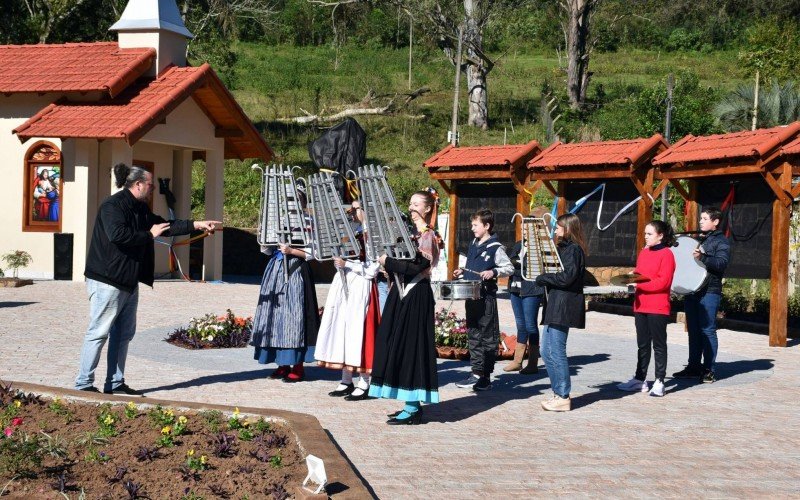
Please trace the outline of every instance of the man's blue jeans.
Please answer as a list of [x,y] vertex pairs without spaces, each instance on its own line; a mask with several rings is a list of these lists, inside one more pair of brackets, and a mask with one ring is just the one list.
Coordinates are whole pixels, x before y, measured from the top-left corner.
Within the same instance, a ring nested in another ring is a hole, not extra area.
[[569,396],[571,389],[571,384],[569,368],[566,349],[569,327],[561,325],[546,325],[543,330],[540,348],[540,354],[544,362],[550,379],[553,392],[564,399]]
[[80,371],[75,383],[77,390],[92,386],[94,381],[94,372],[97,367],[103,347],[108,339],[107,360],[107,374],[103,388],[104,391],[111,391],[124,382],[124,372],[128,346],[135,333],[138,302],[138,286],[131,294],[110,285],[93,280],[87,279],[86,287],[90,303],[90,319],[81,354]]
[[716,356],[718,349],[718,341],[716,323],[716,317],[722,295],[714,293],[705,293],[701,295],[687,295],[684,302],[689,342],[689,358],[688,363],[689,367],[698,369],[702,367],[707,370],[714,370]]
[[531,346],[535,346],[539,344],[539,331],[537,325],[538,312],[541,301],[541,296],[533,296],[523,297],[514,293],[510,293],[509,296],[516,324],[517,332],[517,343],[525,344],[530,339]]

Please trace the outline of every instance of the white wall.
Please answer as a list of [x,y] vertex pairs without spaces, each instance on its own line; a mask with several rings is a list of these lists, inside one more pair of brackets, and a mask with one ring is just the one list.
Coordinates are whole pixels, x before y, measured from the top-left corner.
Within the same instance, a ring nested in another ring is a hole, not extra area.
[[[24,191],[25,155],[30,146],[36,143],[38,139],[32,139],[23,144],[11,131],[22,124],[30,117],[57,98],[52,95],[39,96],[35,95],[29,96],[12,95],[0,97],[0,174],[0,229],[3,235],[0,239],[0,255],[16,250],[24,250],[31,254],[33,261],[29,267],[19,270],[19,276],[29,278],[53,278],[53,233],[45,232],[22,232],[24,203]],[[63,198],[68,199],[73,185],[65,181]],[[47,139],[61,149],[62,145],[60,140]],[[0,262],[0,266],[10,275],[10,270],[7,270],[4,262]]]
[[[170,177],[180,201],[177,217],[189,219],[189,193],[191,182],[191,150],[206,150],[216,152],[208,156],[214,159],[212,168],[221,170],[224,140],[214,137],[214,126],[192,99],[188,99],[166,118],[166,124],[159,124],[132,148],[120,140],[72,140],[44,139],[56,145],[62,152],[63,171],[62,214],[62,232],[74,234],[73,263],[73,280],[82,280],[86,257],[97,208],[104,198],[115,191],[110,168],[117,162],[131,163],[133,159],[154,162],[156,177]],[[32,264],[19,272],[20,278],[53,279],[54,241],[52,232],[22,232],[24,187],[25,153],[38,139],[32,139],[22,144],[12,130],[59,97],[55,95],[13,95],[0,97],[0,172],[3,180],[0,184],[0,228],[4,234],[0,241],[0,255],[16,250],[26,250],[33,258]],[[221,269],[221,235],[212,237],[219,239],[206,251],[215,263],[213,277],[218,279]],[[168,271],[167,246],[156,245],[156,274]],[[165,200],[155,187],[153,211],[166,218],[168,214]],[[210,191],[221,195],[221,175],[211,175],[219,185]],[[188,272],[188,249],[180,252],[184,269]],[[210,206],[222,206],[215,198]]]

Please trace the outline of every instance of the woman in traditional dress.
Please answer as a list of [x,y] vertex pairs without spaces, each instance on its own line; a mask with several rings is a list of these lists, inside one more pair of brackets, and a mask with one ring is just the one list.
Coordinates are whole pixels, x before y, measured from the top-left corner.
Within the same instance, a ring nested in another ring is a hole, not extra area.
[[[359,260],[344,260],[340,258],[334,258],[334,264],[337,269],[343,269],[347,287],[347,294],[342,285],[342,273],[337,272],[333,279],[328,294],[321,322],[315,353],[318,365],[323,367],[342,370],[342,379],[334,391],[329,392],[329,396],[340,397],[350,401],[367,399],[373,360],[374,341],[380,318],[378,295],[375,279],[379,269],[379,263],[367,261],[363,249],[363,212],[359,200],[354,200],[352,204],[353,217],[358,224],[356,231],[357,237],[362,245],[362,252]],[[360,378],[355,386],[353,382],[353,373],[360,373]]]
[[[319,316],[315,290],[311,272],[305,258],[311,253],[288,245],[279,245],[277,251],[273,251],[264,273],[253,323],[253,338],[250,344],[255,347],[254,358],[261,364],[277,363],[278,367],[269,377],[275,379],[281,379],[285,382],[298,382],[305,379],[303,362],[314,362],[314,353],[319,325]],[[285,276],[284,265],[288,270],[288,282]]]
[[439,399],[436,354],[434,342],[434,313],[435,303],[430,283],[431,269],[437,265],[439,252],[438,239],[435,233],[430,227],[430,221],[435,215],[435,198],[428,191],[419,191],[410,198],[409,210],[414,227],[418,250],[414,260],[399,260],[383,255],[378,260],[387,271],[400,277],[404,283],[403,290],[392,287],[384,309],[375,348],[370,396],[400,400],[405,402],[403,409],[390,415],[389,425],[409,424],[420,424],[422,411],[421,403],[438,403]]

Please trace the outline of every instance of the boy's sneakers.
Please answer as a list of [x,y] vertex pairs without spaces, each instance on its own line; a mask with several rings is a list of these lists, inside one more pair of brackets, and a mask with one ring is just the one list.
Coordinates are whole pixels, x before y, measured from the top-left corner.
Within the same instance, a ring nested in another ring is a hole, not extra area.
[[703,372],[702,368],[695,367],[688,365],[684,369],[677,372],[673,373],[673,378],[685,379],[690,378],[696,378],[702,376]]
[[485,391],[491,389],[492,385],[490,379],[487,377],[480,377],[477,382],[473,386],[473,391]]
[[700,381],[703,383],[713,383],[716,381],[715,374],[712,370],[704,370],[703,374],[700,377]]
[[481,378],[475,375],[476,374],[471,374],[469,377],[456,383],[456,386],[460,388],[472,388]]
[[652,388],[649,392],[650,396],[659,397],[663,397],[665,394],[665,390],[664,383],[662,379],[656,379],[653,384]]
[[649,388],[647,382],[635,378],[631,378],[628,382],[622,383],[617,385],[617,389],[628,392],[647,392]]

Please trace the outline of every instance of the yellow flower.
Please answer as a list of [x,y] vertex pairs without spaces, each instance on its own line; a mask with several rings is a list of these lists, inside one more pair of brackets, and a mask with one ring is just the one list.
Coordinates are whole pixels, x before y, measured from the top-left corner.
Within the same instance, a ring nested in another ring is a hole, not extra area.
[[174,416],[174,411],[169,409],[164,412],[165,415],[170,417]]
[[204,465],[207,463],[207,457],[205,455],[201,455],[200,459],[200,463]]
[[183,416],[181,416],[178,418],[178,422],[185,425],[188,421],[187,417]]
[[187,456],[191,457],[192,456],[193,456],[195,452],[194,449],[191,449],[187,451]]
[[171,428],[170,426],[166,426],[161,429],[161,434],[163,435],[167,435],[171,432]]
[[114,419],[111,415],[106,415],[106,416],[103,421],[103,422],[105,425],[109,425],[113,424],[115,420]]
[[129,402],[126,406],[129,410],[133,410],[137,409],[137,405],[132,402]]
[[21,403],[22,404],[19,400],[15,400],[13,404],[17,408],[21,407]]
[[250,421],[248,420],[244,420],[242,423],[242,424],[244,427],[248,427],[250,425]]
[[233,413],[234,417],[235,415],[237,418],[240,413],[240,411],[238,407],[236,407]]

